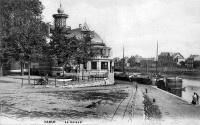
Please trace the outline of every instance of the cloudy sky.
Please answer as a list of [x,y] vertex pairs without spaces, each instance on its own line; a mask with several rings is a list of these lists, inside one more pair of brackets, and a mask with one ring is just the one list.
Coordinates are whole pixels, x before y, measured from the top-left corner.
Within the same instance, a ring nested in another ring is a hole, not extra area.
[[[84,23],[86,19],[86,21],[89,26],[90,30],[95,30],[102,38],[106,44],[108,46],[112,47],[113,53],[113,57],[122,57],[123,45],[125,49],[125,55],[129,56],[138,54],[144,57],[155,57],[156,53],[156,45],[158,40],[159,48],[159,52],[179,52],[186,58],[191,54],[200,54],[200,0],[61,0],[62,6],[69,17],[67,20],[67,24],[73,28],[77,28],[80,23]],[[41,0],[45,8],[43,12],[44,20],[47,22],[53,22],[52,14],[55,14],[60,5],[60,0]]]

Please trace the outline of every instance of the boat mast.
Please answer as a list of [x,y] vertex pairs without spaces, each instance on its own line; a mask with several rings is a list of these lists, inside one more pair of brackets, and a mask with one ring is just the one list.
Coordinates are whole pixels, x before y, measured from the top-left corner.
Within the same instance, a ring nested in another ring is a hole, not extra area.
[[158,59],[158,42],[157,40],[157,45],[156,58],[156,76],[158,74],[157,71]]
[[123,47],[123,72],[124,76],[125,74],[124,62],[125,64],[124,60],[125,62],[124,55],[124,45]]

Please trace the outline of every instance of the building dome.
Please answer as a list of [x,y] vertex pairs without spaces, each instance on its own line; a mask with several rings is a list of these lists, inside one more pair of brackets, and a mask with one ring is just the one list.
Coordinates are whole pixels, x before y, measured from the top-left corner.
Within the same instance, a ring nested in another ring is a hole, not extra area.
[[103,41],[101,37],[95,32],[94,31],[93,37],[91,41],[94,43],[103,43]]
[[60,8],[58,8],[57,12],[60,13],[64,13],[64,9],[62,7],[60,3]]
[[[72,29],[70,34],[69,35],[70,37],[74,37],[74,36],[78,39],[82,39],[82,35],[81,28],[76,28],[78,29]],[[95,31],[92,36],[92,40],[91,38],[92,44],[104,44],[102,39]]]

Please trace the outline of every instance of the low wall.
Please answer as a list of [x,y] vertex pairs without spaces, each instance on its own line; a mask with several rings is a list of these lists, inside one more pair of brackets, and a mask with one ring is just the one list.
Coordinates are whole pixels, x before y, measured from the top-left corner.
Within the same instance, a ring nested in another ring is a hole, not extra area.
[[56,86],[58,87],[71,88],[75,88],[88,87],[101,86],[112,85],[115,83],[110,82],[109,79],[105,79],[105,80],[90,82],[92,83],[87,82],[89,83],[82,83],[70,85],[60,86]]

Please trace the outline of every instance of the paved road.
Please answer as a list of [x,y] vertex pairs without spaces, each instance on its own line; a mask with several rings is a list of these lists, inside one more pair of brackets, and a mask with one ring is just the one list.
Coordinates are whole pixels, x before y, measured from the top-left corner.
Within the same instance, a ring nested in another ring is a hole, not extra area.
[[148,92],[147,94],[148,96],[151,100],[155,99],[156,100],[155,104],[159,106],[160,112],[161,110],[162,116],[161,123],[166,125],[170,124],[174,125],[178,124],[183,125],[181,124],[190,125],[199,125],[200,123],[200,106],[195,106],[185,101],[179,97],[162,90],[159,89],[155,87],[151,87],[147,85],[141,85],[140,83],[139,88],[139,89],[145,93],[147,88]]

